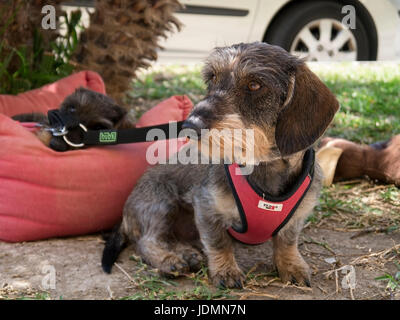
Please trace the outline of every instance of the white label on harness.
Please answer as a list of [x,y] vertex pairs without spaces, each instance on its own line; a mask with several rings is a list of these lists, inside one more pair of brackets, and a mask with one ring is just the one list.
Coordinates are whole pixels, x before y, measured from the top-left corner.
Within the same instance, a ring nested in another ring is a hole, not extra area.
[[262,200],[260,200],[258,204],[258,208],[259,208],[270,211],[282,211],[283,207],[283,204],[270,203]]

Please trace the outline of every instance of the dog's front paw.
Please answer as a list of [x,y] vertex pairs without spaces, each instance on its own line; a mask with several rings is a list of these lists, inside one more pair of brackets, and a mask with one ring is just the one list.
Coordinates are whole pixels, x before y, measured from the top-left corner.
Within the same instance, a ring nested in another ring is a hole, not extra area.
[[226,269],[219,270],[216,272],[210,272],[210,278],[214,286],[218,287],[227,288],[242,288],[244,283],[245,277],[241,270],[238,268],[224,268]]
[[275,261],[275,264],[282,282],[285,283],[289,282],[295,284],[302,286],[306,286],[311,287],[310,278],[310,269],[308,265],[301,256],[293,257],[289,260],[281,259]]

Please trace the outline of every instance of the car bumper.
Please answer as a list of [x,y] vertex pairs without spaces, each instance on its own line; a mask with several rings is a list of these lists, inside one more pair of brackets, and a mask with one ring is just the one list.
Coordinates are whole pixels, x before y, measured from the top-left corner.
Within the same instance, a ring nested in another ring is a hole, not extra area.
[[374,21],[378,35],[378,51],[377,60],[383,61],[394,60],[400,60],[400,16],[397,8],[388,0],[381,1],[369,0],[361,0],[362,3],[370,13]]

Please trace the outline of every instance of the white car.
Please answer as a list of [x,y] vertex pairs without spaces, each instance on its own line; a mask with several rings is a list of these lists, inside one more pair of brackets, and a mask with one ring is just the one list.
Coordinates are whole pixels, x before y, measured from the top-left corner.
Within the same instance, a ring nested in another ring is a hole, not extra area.
[[212,48],[242,42],[263,41],[281,46],[292,53],[311,61],[344,61],[367,60],[396,60],[400,58],[400,0],[293,0],[180,0],[187,8],[177,13],[177,17],[184,25],[182,31],[174,33],[162,43],[166,50],[159,52],[159,62],[170,62],[177,63],[198,62],[205,58]]

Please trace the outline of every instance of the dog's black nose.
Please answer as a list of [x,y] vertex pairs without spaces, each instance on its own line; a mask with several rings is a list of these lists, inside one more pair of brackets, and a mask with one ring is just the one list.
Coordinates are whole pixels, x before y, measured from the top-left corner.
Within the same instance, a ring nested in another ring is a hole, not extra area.
[[201,135],[201,130],[205,128],[203,121],[197,118],[196,118],[194,122],[192,119],[188,118],[182,125],[182,129],[191,129],[195,131],[198,137],[202,136]]

